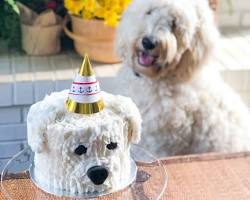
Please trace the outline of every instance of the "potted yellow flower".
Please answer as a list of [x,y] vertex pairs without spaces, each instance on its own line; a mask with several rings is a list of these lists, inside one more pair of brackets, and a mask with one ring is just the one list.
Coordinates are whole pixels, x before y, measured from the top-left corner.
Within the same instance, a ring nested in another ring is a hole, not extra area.
[[72,22],[72,32],[66,27],[67,21],[65,19],[64,27],[64,31],[70,38],[74,40],[74,45],[77,52],[83,56],[86,52],[91,59],[97,61],[107,63],[115,63],[120,61],[114,52],[114,48],[115,28],[117,25],[123,12],[131,1],[132,0],[64,0],[64,5],[70,14],[70,18]]

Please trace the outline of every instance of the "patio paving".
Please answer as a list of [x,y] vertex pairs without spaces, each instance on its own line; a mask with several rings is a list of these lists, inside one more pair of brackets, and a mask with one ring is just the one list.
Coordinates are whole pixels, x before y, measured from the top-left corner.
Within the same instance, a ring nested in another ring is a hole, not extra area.
[[221,69],[237,70],[250,69],[250,29],[247,29],[243,30],[226,30],[222,31],[222,37],[219,45],[220,47],[216,52],[215,63],[218,63],[218,68]]

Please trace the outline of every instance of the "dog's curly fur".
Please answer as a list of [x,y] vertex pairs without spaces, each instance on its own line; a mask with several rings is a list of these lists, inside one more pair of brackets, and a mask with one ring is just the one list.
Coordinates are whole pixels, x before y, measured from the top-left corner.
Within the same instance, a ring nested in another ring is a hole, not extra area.
[[[238,95],[233,92],[231,88],[223,82],[210,63],[215,46],[218,42],[219,34],[215,24],[213,14],[206,0],[134,0],[125,13],[118,28],[116,43],[117,51],[123,60],[125,66],[131,66],[132,70],[121,73],[124,79],[130,86],[130,90],[122,92],[132,97],[139,107],[143,118],[143,135],[141,144],[159,156],[217,151],[222,152],[234,152],[250,149],[250,116],[247,108]],[[153,38],[157,45],[154,49],[148,50],[143,47],[141,40],[146,37]],[[144,66],[140,57],[143,53],[153,61]],[[140,78],[133,76],[132,71],[136,73]]]

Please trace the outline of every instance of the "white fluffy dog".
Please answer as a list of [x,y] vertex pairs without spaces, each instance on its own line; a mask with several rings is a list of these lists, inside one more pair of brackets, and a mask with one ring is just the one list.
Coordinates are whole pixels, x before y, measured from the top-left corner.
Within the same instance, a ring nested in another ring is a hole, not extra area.
[[118,53],[122,58],[125,66],[130,66],[138,77],[128,74],[122,74],[123,78],[129,81],[129,91],[124,91],[127,95],[131,96],[139,107],[143,118],[143,135],[141,144],[159,156],[209,152],[215,151],[224,152],[235,152],[250,149],[250,118],[247,107],[243,103],[238,95],[233,92],[221,79],[217,73],[213,72],[213,68],[210,64],[212,52],[219,37],[218,31],[215,25],[212,11],[209,7],[207,0],[134,0],[125,13],[118,28],[116,45]]

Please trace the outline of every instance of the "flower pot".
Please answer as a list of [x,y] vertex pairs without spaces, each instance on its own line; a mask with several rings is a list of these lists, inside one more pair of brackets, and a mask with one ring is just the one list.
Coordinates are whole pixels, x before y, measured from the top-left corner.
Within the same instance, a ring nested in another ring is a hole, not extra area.
[[105,26],[102,20],[94,20],[96,19],[87,20],[71,15],[70,17],[72,24],[72,33],[67,27],[67,23],[69,20],[68,16],[64,19],[63,28],[66,34],[74,41],[74,45],[77,52],[83,57],[86,53],[92,60],[105,63],[116,63],[121,61],[115,54],[114,50],[115,28],[107,26]]
[[44,27],[31,25],[21,24],[22,38],[22,47],[25,52],[30,55],[40,56],[56,54],[56,53],[60,52],[61,48],[60,40],[60,36],[62,28],[62,25],[60,24]]

